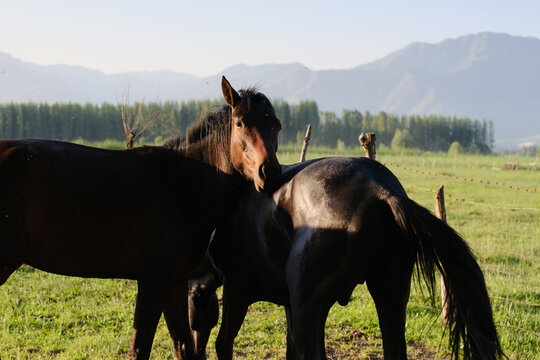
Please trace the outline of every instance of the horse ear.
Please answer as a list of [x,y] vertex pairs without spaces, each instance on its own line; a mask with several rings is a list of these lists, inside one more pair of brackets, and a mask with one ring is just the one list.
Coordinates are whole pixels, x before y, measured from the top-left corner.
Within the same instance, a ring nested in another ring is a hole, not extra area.
[[222,78],[222,84],[221,82],[223,94],[226,101],[231,107],[235,107],[236,106],[240,103],[240,99],[241,99],[239,95],[232,87],[224,75]]

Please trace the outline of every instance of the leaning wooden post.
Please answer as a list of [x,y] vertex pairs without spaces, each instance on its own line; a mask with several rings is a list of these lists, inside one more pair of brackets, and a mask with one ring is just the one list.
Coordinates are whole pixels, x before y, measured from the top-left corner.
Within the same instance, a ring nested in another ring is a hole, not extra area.
[[[436,192],[436,216],[440,219],[446,223],[447,219],[444,198],[444,187],[442,184]],[[441,291],[442,313],[442,318],[444,323],[448,323],[448,304],[446,300],[447,295],[446,286],[443,275],[441,272]],[[442,270],[444,273],[444,268]],[[441,266],[442,269],[442,263]]]
[[361,133],[358,139],[360,143],[363,147],[366,153],[366,156],[372,159],[375,159],[376,149],[376,138],[375,133]]
[[310,138],[311,128],[311,124],[308,124],[307,127],[306,133],[303,142],[303,146],[301,151],[300,160],[298,161],[302,162],[305,161],[305,157],[307,150],[308,145]]

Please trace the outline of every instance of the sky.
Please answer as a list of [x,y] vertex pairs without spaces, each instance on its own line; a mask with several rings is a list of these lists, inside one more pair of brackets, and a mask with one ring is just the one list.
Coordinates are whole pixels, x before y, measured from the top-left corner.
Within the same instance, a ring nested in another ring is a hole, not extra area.
[[310,1],[276,0],[269,1],[159,0],[146,1],[138,0],[0,0],[0,51],[22,60],[43,65],[60,64],[83,66],[110,74],[123,72],[168,70],[200,76],[214,75],[235,64],[258,65],[262,64],[299,62],[313,70],[332,69],[347,69],[376,60],[414,42],[438,43],[446,39],[487,31],[540,38],[540,0],[458,0],[448,1],[392,0]]

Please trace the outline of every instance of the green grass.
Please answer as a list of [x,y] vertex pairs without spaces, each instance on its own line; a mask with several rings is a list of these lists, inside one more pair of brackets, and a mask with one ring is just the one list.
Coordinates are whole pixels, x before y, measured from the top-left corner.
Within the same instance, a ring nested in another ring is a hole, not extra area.
[[[510,359],[540,359],[540,209],[540,170],[533,170],[534,158],[517,158],[522,166],[518,171],[503,170],[506,163],[517,159],[494,156],[452,156],[414,151],[403,152],[380,149],[376,158],[388,166],[400,180],[411,198],[429,209],[434,209],[434,191],[443,183],[445,187],[448,222],[470,243],[484,272],[502,345]],[[126,359],[131,334],[136,286],[134,281],[86,279],[57,276],[23,266],[0,289],[0,356],[4,359]],[[373,302],[365,286],[356,287],[348,307],[333,306],[327,322],[327,348],[330,359],[382,359],[380,332]],[[268,303],[257,303],[251,307],[236,342],[235,351],[237,359],[277,359],[285,356],[285,318],[282,308]],[[447,339],[439,314],[440,303],[432,305],[415,284],[412,292],[407,314],[407,341],[411,359],[448,359]],[[162,318],[158,328],[152,354],[153,359],[173,359],[168,333]],[[308,159],[323,156],[348,155],[360,156],[364,154],[360,148],[348,149],[339,152],[334,149],[308,148]],[[282,163],[295,163],[301,147],[285,146],[280,148],[279,158]],[[209,359],[216,359],[212,344],[218,331],[214,328],[209,348]]]

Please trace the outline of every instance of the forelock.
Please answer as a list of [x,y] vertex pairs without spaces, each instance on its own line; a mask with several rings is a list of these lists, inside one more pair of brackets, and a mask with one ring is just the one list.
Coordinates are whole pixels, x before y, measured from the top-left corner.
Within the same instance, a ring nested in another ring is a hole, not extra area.
[[257,104],[262,104],[267,107],[270,103],[264,94],[260,93],[258,86],[251,86],[247,88],[239,90],[239,94],[241,97],[241,101],[236,110],[239,114],[246,114],[251,111],[251,108],[255,102]]

